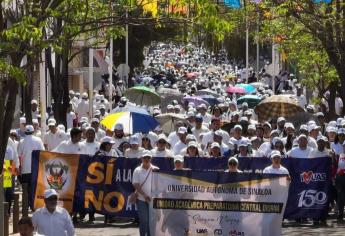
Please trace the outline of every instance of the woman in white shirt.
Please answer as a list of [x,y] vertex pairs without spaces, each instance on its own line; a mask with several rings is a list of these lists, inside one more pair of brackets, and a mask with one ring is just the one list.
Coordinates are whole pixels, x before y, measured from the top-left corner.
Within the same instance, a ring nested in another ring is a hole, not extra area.
[[281,165],[281,155],[279,151],[275,150],[273,150],[270,156],[272,163],[273,164],[267,167],[263,170],[263,174],[285,174],[289,175],[289,173],[287,169]]
[[243,173],[243,171],[239,170],[238,167],[238,159],[235,157],[231,157],[230,159],[229,157],[228,164],[228,169],[224,171],[226,172],[233,173]]

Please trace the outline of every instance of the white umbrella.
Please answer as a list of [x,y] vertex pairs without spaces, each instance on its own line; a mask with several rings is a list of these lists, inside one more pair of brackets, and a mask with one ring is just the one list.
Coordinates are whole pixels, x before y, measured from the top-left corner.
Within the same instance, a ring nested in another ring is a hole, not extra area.
[[165,113],[163,114],[158,115],[154,118],[160,123],[160,125],[164,133],[169,134],[175,130],[175,126],[178,121],[186,122],[186,118],[185,116],[181,114],[171,113]]

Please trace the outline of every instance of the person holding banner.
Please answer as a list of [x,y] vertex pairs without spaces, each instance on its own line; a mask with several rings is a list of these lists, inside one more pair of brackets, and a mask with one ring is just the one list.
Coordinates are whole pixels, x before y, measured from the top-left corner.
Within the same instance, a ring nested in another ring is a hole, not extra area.
[[141,160],[141,165],[136,168],[133,173],[132,184],[136,191],[137,195],[137,202],[139,221],[139,226],[140,236],[150,236],[149,221],[150,218],[149,213],[149,205],[151,201],[151,190],[152,170],[159,168],[151,164],[152,155],[150,151],[144,150],[140,158]]
[[228,161],[228,169],[224,171],[226,172],[231,173],[242,173],[244,172],[238,169],[238,165],[239,163],[237,158],[235,157],[230,157]]
[[117,154],[113,148],[112,150],[112,146],[113,146],[115,142],[114,141],[111,137],[107,136],[106,136],[101,139],[101,142],[99,150],[94,154],[97,156],[106,156],[117,157]]
[[263,174],[284,174],[289,175],[289,171],[284,167],[281,164],[281,154],[279,151],[275,150],[273,152],[272,150],[270,157],[272,161],[272,165],[271,165],[267,167],[263,170]]
[[344,215],[345,195],[345,140],[343,143],[343,153],[340,154],[338,159],[337,162],[337,169],[336,173],[335,184],[337,192],[337,199],[338,213],[337,220],[338,218],[338,223],[344,223],[344,218],[343,220]]

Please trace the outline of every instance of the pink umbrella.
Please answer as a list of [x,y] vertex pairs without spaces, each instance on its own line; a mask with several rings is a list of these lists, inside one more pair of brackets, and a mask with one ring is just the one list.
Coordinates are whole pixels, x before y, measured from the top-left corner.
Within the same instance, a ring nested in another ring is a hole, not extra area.
[[245,94],[246,92],[244,88],[240,87],[229,86],[226,90],[227,93],[232,93]]
[[191,79],[197,77],[199,74],[196,72],[192,72],[187,74],[187,78]]

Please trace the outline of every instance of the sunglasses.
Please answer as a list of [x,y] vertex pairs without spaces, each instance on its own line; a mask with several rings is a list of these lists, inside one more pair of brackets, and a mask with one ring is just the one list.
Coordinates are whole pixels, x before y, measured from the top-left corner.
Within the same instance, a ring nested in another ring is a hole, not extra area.
[[152,158],[148,156],[145,156],[141,158],[147,160],[150,159]]
[[236,166],[238,164],[235,162],[229,162],[229,165],[232,166]]
[[166,144],[166,141],[158,141],[158,143],[162,144]]

